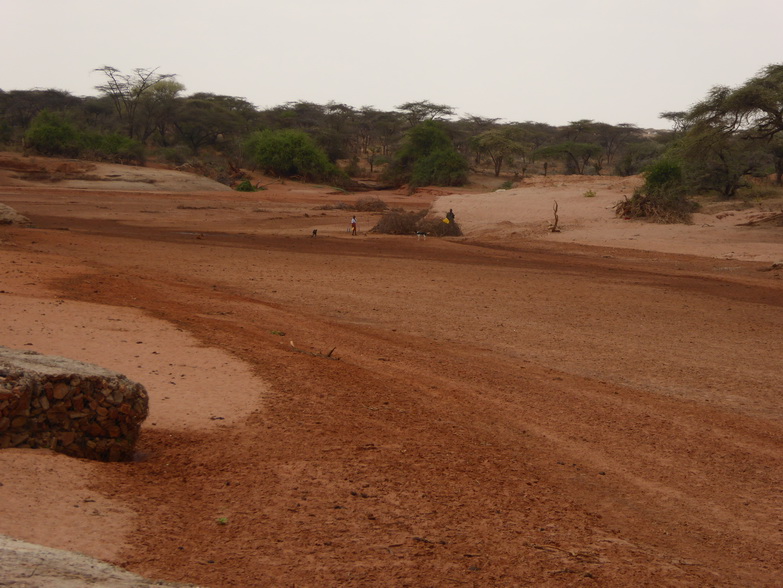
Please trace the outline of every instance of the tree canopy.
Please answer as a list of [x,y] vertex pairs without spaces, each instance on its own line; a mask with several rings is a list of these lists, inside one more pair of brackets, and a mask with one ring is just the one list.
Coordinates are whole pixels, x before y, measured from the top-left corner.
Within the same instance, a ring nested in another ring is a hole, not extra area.
[[150,69],[136,68],[130,74],[126,74],[111,66],[106,65],[95,70],[103,73],[106,79],[104,83],[96,86],[96,89],[109,98],[112,102],[119,118],[125,125],[129,137],[133,138],[137,131],[136,126],[136,115],[140,104],[146,93],[159,82],[173,78],[173,74],[157,74],[157,68]]
[[466,183],[469,169],[464,157],[456,151],[443,123],[431,119],[413,127],[407,134],[387,174],[388,179],[398,185],[409,183],[413,186],[431,185],[456,186]]
[[677,120],[681,135],[672,149],[682,160],[691,185],[696,190],[714,190],[726,198],[733,198],[741,187],[747,185],[746,178],[756,175],[766,175],[775,169],[777,183],[781,182],[781,175],[777,173],[779,156],[777,155],[783,130],[783,64],[774,64],[766,67],[739,87],[715,86],[708,92],[706,97],[686,111],[679,113],[663,113],[665,117]]
[[244,145],[248,158],[255,164],[266,172],[274,175],[299,178],[308,181],[334,181],[340,179],[342,175],[339,171],[328,159],[322,149],[318,147],[310,136],[302,131],[288,129],[275,131],[267,130],[252,133]]
[[[97,69],[104,77],[96,96],[77,97],[56,89],[0,92],[0,143],[43,153],[64,153],[114,160],[143,161],[146,151],[176,164],[197,157],[223,158],[233,170],[243,163],[257,165],[246,147],[250,138],[264,132],[293,131],[306,134],[311,148],[319,152],[318,160],[349,171],[352,175],[378,178],[382,172],[393,183],[456,185],[465,181],[469,172],[519,178],[528,172],[592,174],[611,173],[628,175],[640,173],[662,156],[681,163],[685,183],[691,191],[708,190],[733,198],[752,176],[774,174],[779,184],[783,176],[783,63],[766,66],[740,87],[715,86],[703,100],[687,110],[667,112],[660,115],[674,126],[673,130],[654,131],[627,124],[614,125],[583,118],[559,127],[532,121],[506,121],[469,114],[459,118],[454,107],[425,100],[405,102],[386,112],[367,105],[359,108],[333,101],[324,105],[302,100],[262,109],[239,97],[200,92],[188,95],[174,74],[160,74],[157,68],[137,68],[125,73],[109,65]],[[306,177],[313,170],[296,166],[295,177]]]

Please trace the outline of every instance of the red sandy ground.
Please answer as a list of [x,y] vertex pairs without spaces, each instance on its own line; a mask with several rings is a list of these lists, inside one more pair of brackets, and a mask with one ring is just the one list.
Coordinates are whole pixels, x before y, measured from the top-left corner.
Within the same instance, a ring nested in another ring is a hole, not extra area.
[[[349,212],[317,209],[320,204],[356,198],[290,184],[251,194],[224,192],[130,192],[23,185],[0,186],[0,200],[30,218],[36,228],[0,227],[0,345],[73,357],[119,371],[148,386],[152,404],[134,463],[99,464],[31,450],[0,451],[0,534],[94,555],[150,577],[215,586],[780,586],[783,575],[783,384],[783,281],[770,263],[783,259],[781,230],[760,229],[751,247],[747,233],[701,240],[684,254],[644,246],[669,230],[634,223],[627,237],[596,247],[621,225],[600,205],[603,233],[587,236],[588,218],[569,219],[560,194],[564,230],[551,238],[524,224],[505,208],[494,220],[471,221],[470,195],[440,201],[435,207],[454,207],[469,237],[445,239],[346,234]],[[428,206],[438,194],[380,196],[410,207]],[[375,223],[371,215],[359,214],[361,232]],[[484,212],[494,196],[472,201]]]

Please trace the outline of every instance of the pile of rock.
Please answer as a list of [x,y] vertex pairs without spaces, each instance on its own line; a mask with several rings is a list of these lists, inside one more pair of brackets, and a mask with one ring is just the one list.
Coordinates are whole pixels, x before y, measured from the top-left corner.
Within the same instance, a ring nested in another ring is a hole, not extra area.
[[0,347],[0,448],[48,448],[71,456],[108,461],[119,461],[131,459],[141,426],[148,413],[148,396],[144,387],[122,375],[97,366],[54,356],[46,356],[30,351],[21,351]]

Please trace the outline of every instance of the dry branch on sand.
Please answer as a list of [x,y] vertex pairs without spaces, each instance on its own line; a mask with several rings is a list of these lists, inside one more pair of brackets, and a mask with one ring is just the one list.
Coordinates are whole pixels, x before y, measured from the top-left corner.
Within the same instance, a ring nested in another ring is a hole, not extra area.
[[339,361],[339,357],[334,357],[333,354],[337,347],[333,347],[330,351],[326,353],[320,352],[314,352],[301,349],[296,347],[293,341],[290,341],[290,346],[293,351],[315,357]]
[[559,223],[558,209],[558,205],[557,201],[554,201],[553,209],[554,215],[554,220],[550,227],[550,232],[560,232]]
[[744,223],[740,223],[736,226],[759,226],[764,225],[783,226],[783,211],[775,213],[763,214],[752,220]]

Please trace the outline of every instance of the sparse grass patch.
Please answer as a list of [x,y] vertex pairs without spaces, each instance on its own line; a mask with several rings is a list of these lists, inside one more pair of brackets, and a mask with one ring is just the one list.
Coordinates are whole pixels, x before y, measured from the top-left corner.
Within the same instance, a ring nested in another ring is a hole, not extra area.
[[588,190],[584,192],[583,196],[587,198],[592,198],[596,197],[596,193],[592,190]]

